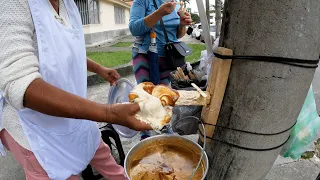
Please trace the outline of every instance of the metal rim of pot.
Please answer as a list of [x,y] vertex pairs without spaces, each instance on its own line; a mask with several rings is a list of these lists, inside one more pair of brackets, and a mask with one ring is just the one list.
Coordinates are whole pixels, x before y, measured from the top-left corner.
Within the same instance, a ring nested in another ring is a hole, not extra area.
[[202,157],[200,161],[203,161],[205,164],[205,170],[203,174],[202,180],[204,180],[208,172],[209,165],[209,161],[208,157],[206,153],[200,145],[185,137],[178,135],[168,135],[160,134],[162,135],[158,135],[150,137],[142,141],[141,141],[137,144],[132,147],[127,154],[125,159],[124,166],[125,173],[128,179],[130,180],[130,178],[128,174],[127,168],[127,163],[129,155],[135,151],[135,149],[137,149],[139,144],[144,143],[148,142],[146,141],[151,141],[160,137],[172,137],[181,138],[187,141],[193,145],[198,149],[202,155]]

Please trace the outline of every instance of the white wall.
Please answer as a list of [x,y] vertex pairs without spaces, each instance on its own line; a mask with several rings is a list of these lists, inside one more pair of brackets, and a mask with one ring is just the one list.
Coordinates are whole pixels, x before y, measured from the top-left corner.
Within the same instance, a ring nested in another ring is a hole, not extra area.
[[211,18],[210,18],[210,22],[211,24],[215,24],[215,13],[210,13],[210,17],[213,17]]
[[120,6],[122,5],[120,5],[108,0],[101,0],[99,1],[100,13],[100,24],[94,24],[84,25],[83,28],[85,34],[89,34],[94,33],[107,31],[111,30],[124,29],[128,28],[130,12],[130,9],[127,7],[122,6],[125,10],[125,24],[115,24],[114,13],[114,7],[115,5]]

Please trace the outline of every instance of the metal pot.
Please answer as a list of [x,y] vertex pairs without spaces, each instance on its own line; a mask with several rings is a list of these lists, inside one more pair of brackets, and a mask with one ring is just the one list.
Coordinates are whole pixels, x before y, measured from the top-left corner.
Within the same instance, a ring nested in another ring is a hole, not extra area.
[[[130,149],[130,150],[127,155],[125,160],[124,167],[126,175],[129,179],[130,180],[130,172],[132,164],[135,163],[137,158],[144,157],[144,152],[150,153],[151,151],[157,152],[158,147],[166,145],[170,145],[170,147],[172,147],[176,149],[186,149],[190,150],[190,153],[194,153],[199,155],[199,159],[202,152],[202,147],[196,143],[184,137],[176,135],[157,135],[144,140],[140,142]],[[204,151],[204,154],[202,158],[202,165],[203,173],[202,180],[204,180],[206,176],[208,169],[209,166],[207,154]]]

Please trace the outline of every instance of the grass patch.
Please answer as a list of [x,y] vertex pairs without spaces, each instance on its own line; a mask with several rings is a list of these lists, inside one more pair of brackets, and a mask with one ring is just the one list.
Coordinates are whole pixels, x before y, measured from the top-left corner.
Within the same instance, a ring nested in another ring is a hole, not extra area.
[[132,42],[120,42],[111,46],[112,47],[128,47],[132,45],[134,43]]
[[[87,55],[89,58],[102,65],[106,67],[113,67],[129,63],[131,61],[132,57],[131,52],[119,51],[117,52],[88,52]],[[200,57],[201,53],[201,51],[206,49],[205,45],[203,44],[188,44],[188,45],[193,51],[193,53],[191,55],[186,57],[186,60],[191,63],[198,61]]]
[[206,46],[203,44],[188,44],[188,46],[192,49],[193,53],[189,56],[186,57],[186,61],[187,61],[191,63],[198,61],[200,59],[201,51],[206,50]]
[[88,52],[87,55],[89,58],[102,65],[106,67],[113,67],[129,63],[131,61],[132,57],[131,52],[126,52],[121,51],[117,52]]

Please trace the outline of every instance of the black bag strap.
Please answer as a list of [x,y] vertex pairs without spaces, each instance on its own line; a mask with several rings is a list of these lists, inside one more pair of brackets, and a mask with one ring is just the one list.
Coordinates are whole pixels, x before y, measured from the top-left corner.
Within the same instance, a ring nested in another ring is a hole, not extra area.
[[[170,43],[168,37],[165,27],[164,23],[161,17],[160,22],[160,24],[163,30],[166,42],[168,45]],[[158,8],[156,1],[157,0],[153,0],[153,1],[154,6],[157,10]]]

